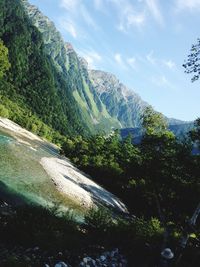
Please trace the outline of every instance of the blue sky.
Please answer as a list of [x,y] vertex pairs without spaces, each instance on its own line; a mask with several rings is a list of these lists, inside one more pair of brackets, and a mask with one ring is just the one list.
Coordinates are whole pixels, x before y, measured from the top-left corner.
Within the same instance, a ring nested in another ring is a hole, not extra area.
[[166,116],[184,120],[193,120],[200,116],[200,80],[191,84],[191,75],[185,74],[182,65],[187,57],[192,44],[200,37],[200,0],[30,0],[31,3],[39,7],[41,11],[53,21],[65,40],[73,45],[76,51],[87,60],[91,68],[98,69],[110,72],[116,75],[120,81],[136,92],[157,110],[165,114]]

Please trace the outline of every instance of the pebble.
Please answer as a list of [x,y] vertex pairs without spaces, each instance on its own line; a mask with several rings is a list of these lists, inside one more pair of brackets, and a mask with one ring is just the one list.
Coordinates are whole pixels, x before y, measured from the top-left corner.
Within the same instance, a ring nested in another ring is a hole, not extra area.
[[84,257],[82,261],[80,262],[79,266],[82,267],[127,267],[127,261],[124,257],[124,256],[119,253],[119,248],[118,250],[117,248],[110,252],[107,251],[103,253],[97,258],[95,260],[90,257]]
[[118,249],[114,249],[111,251],[107,251],[103,252],[97,256],[97,254],[93,257],[89,257],[89,255],[85,254],[81,256],[77,255],[72,259],[69,251],[63,252],[59,251],[53,255],[49,255],[47,251],[42,251],[39,247],[24,249],[21,247],[15,247],[10,251],[9,251],[3,247],[0,247],[0,261],[6,259],[8,254],[17,259],[21,259],[28,264],[32,263],[31,264],[39,266],[48,267],[74,267],[74,264],[69,266],[68,260],[72,262],[72,261],[76,261],[76,265],[78,262],[79,264],[75,266],[84,267],[127,267],[128,263],[125,257],[120,253]]

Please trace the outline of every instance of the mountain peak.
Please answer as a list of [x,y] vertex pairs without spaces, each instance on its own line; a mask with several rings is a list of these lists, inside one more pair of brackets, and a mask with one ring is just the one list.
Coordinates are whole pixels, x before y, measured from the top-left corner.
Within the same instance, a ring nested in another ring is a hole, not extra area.
[[67,54],[72,53],[76,52],[75,51],[71,43],[67,42],[65,44],[65,49],[66,47]]
[[43,38],[46,52],[52,59],[60,73],[67,77],[66,83],[70,83],[72,86],[72,92],[77,104],[81,110],[81,113],[84,114],[86,121],[94,124],[94,119],[99,122],[102,118],[103,128],[106,132],[113,122],[116,127],[140,127],[141,123],[141,117],[145,108],[150,105],[142,100],[139,95],[119,81],[119,80],[114,74],[99,70],[89,70],[87,61],[76,53],[71,43],[65,43],[61,35],[56,28],[54,24],[35,7],[30,4],[25,0],[22,1],[29,17],[34,26],[36,26],[41,33]]
[[88,70],[89,71],[88,67],[88,63],[86,59],[82,57],[78,57],[79,60],[81,65],[83,68]]

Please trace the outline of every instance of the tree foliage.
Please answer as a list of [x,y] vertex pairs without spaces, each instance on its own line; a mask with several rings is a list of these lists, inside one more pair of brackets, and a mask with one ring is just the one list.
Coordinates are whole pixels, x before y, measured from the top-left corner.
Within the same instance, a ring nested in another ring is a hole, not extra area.
[[[9,60],[11,64],[10,70],[0,81],[0,95],[1,95],[14,102],[24,110],[24,113],[28,112],[27,116],[24,116],[22,125],[29,124],[28,120],[32,117],[37,117],[53,131],[57,131],[64,136],[66,134],[71,135],[79,133],[86,134],[90,132],[82,120],[82,115],[78,107],[72,94],[74,85],[69,77],[65,77],[57,70],[52,61],[45,52],[43,41],[41,34],[30,22],[19,0],[14,1],[10,0],[2,0],[0,3],[0,38],[3,42],[0,43],[1,50],[4,57],[4,69],[8,69],[9,63],[5,60],[9,53]],[[19,123],[23,119],[17,116],[19,112],[16,112],[15,121]],[[38,132],[34,124],[33,131]]]
[[155,112],[151,107],[147,107],[144,111],[144,112],[141,118],[142,120],[142,128],[144,131],[146,136],[147,135],[157,135],[160,133],[162,133],[167,130],[167,125],[166,120],[162,114],[158,112]]
[[183,67],[185,68],[185,72],[190,74],[191,72],[194,75],[191,80],[193,82],[199,79],[200,73],[200,40],[198,37],[196,44],[192,45],[192,47],[188,56],[187,60],[184,62]]
[[[133,145],[131,136],[124,140],[120,140],[118,133],[108,136],[97,135],[86,138],[81,137],[67,138],[63,146],[64,153],[80,168],[91,175],[95,180],[122,198],[127,204],[134,214],[141,215],[158,217],[160,219],[165,217],[165,220],[181,220],[189,214],[198,201],[198,194],[200,193],[199,180],[199,157],[191,154],[192,148],[191,141],[186,139],[182,141],[178,140],[166,127],[166,123],[160,115],[151,111],[147,110],[145,117],[146,130],[139,145]],[[171,206],[176,207],[171,210]]]
[[6,71],[9,70],[10,66],[9,60],[8,57],[8,50],[4,45],[2,40],[0,38],[0,78],[2,78]]

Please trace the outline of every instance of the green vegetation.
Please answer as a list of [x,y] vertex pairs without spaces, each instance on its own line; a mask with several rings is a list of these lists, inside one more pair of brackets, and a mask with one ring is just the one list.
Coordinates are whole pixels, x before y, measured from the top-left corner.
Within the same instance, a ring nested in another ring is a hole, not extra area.
[[[148,261],[153,255],[141,261],[138,254],[134,252],[137,247],[145,241],[153,241],[155,246],[159,246],[163,230],[156,219],[152,219],[148,221],[141,219],[130,221],[119,218],[112,219],[112,214],[107,210],[100,208],[99,210],[93,209],[86,214],[84,223],[77,222],[74,218],[73,213],[69,212],[64,213],[60,211],[59,207],[50,208],[50,209],[37,206],[24,206],[22,207],[13,209],[5,214],[1,214],[0,226],[1,244],[3,243],[5,247],[21,246],[23,248],[39,247],[40,251],[39,253],[46,252],[45,257],[41,258],[36,254],[37,256],[31,260],[27,261],[27,257],[16,257],[10,253],[5,258],[8,265],[13,261],[14,266],[34,266],[41,266],[49,261],[48,255],[54,255],[60,251],[68,251],[71,255],[75,255],[77,260],[85,253],[91,253],[93,247],[97,253],[99,247],[104,246],[105,249],[116,247],[125,252],[128,256],[133,257],[135,262],[144,263]],[[74,266],[78,266],[73,262],[74,258],[70,258],[68,262]],[[2,263],[0,254],[0,262]]]
[[183,65],[184,69],[185,67],[185,72],[189,74],[192,73],[195,75],[191,78],[192,82],[193,82],[199,79],[200,73],[200,56],[199,58],[200,52],[200,40],[198,37],[196,44],[192,45],[192,47],[189,54],[187,59]]
[[[42,37],[38,30],[32,26],[23,9],[20,0],[13,1],[9,0],[4,0],[0,2],[0,41],[0,61],[1,71],[0,84],[1,106],[1,115],[5,115],[24,126],[28,125],[28,129],[31,129],[37,133],[46,137],[54,138],[53,132],[58,132],[62,135],[71,135],[79,133],[87,135],[90,131],[82,120],[82,116],[80,111],[72,94],[72,90],[73,84],[66,82],[68,77],[64,77],[54,66],[51,60],[45,53]],[[11,102],[15,103],[17,107],[15,116],[10,109]],[[37,126],[36,118],[43,126],[43,130],[37,130],[42,127]],[[9,54],[9,63],[7,58]],[[8,68],[8,71],[3,75]],[[8,112],[4,109],[7,108]]]
[[197,143],[200,149],[200,118],[198,118],[195,123],[195,128],[190,132],[190,136],[193,142]]
[[48,140],[53,142],[56,144],[60,145],[65,139],[59,132],[54,130],[42,121],[37,115],[33,114],[32,113],[28,107],[22,103],[20,105],[20,102],[16,103],[17,102],[12,101],[7,97],[3,95],[0,94],[0,116],[11,119],[13,121],[14,121],[19,124],[23,127],[38,135],[43,137]]
[[[132,136],[128,136],[125,140],[120,140],[118,133],[116,132],[109,136],[105,136],[97,135],[86,138],[80,137],[68,138],[64,144],[63,149],[66,155],[80,168],[93,177],[98,182],[121,198],[127,205],[130,211],[139,218],[144,218],[148,223],[141,230],[136,232],[145,235],[144,240],[153,242],[151,236],[144,232],[151,231],[155,227],[160,234],[167,229],[168,224],[172,226],[171,232],[174,238],[166,240],[169,246],[178,246],[176,231],[180,237],[185,226],[185,222],[193,213],[199,202],[200,188],[199,180],[200,166],[200,155],[192,155],[192,146],[193,142],[199,142],[199,120],[196,122],[197,126],[187,139],[181,140],[177,139],[173,133],[168,130],[166,123],[161,114],[155,112],[151,109],[147,108],[143,117],[143,133],[142,142],[138,145],[132,144]],[[196,230],[194,230],[198,237],[200,233],[200,225],[198,224]],[[96,214],[96,222],[101,214]]]
[[[59,71],[50,57],[46,54],[41,33],[32,25],[25,13],[20,0],[1,0],[0,5],[0,116],[8,118],[18,123],[29,130],[54,142],[62,145],[62,151],[80,168],[90,175],[98,182],[121,198],[135,217],[122,218],[103,208],[93,209],[86,214],[84,223],[77,223],[71,214],[66,214],[57,209],[52,209],[37,207],[20,207],[6,213],[0,213],[0,231],[1,241],[6,247],[21,246],[25,248],[38,245],[42,250],[52,251],[67,250],[84,253],[92,246],[118,247],[125,251],[131,263],[137,266],[145,266],[154,261],[164,243],[174,249],[179,247],[179,240],[186,230],[185,222],[191,217],[199,201],[200,189],[199,175],[200,171],[200,156],[192,154],[192,144],[200,144],[200,119],[196,120],[196,128],[183,140],[178,140],[172,132],[167,129],[166,121],[161,114],[154,112],[151,108],[147,108],[142,118],[143,125],[143,135],[141,143],[137,145],[132,144],[132,136],[128,136],[125,140],[121,140],[117,131],[107,136],[98,134],[92,136],[90,132],[96,132],[109,124],[117,125],[117,120],[111,118],[95,92],[85,69],[79,65],[76,53],[70,56],[67,74]],[[197,250],[199,246],[196,242],[200,235],[200,226],[198,221],[194,229],[190,230],[191,239],[184,255],[177,266],[185,266],[196,267],[199,257]],[[196,73],[193,80],[197,80],[199,76],[198,58],[199,54],[199,44],[192,47],[192,53],[184,66],[189,73]],[[27,266],[21,260],[11,257],[6,264],[16,266]],[[108,104],[115,107],[115,99],[111,98]],[[113,118],[118,114],[118,106],[113,111]],[[94,121],[92,125],[91,115],[94,115]],[[119,116],[124,116],[122,111]]]
[[0,40],[0,78],[2,78],[6,71],[10,68],[10,64],[8,58],[8,50],[4,45],[2,40]]

